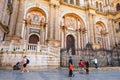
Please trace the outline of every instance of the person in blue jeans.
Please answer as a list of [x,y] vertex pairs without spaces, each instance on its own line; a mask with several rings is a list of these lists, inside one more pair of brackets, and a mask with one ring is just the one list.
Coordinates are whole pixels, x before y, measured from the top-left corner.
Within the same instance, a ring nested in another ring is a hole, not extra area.
[[97,65],[98,62],[96,57],[93,61],[94,61],[95,68],[98,69],[98,63]]

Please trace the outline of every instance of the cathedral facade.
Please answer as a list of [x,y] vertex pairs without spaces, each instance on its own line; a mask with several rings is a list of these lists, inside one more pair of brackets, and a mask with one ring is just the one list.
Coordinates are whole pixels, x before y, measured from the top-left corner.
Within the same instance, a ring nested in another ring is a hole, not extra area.
[[[15,60],[20,60],[23,55],[28,55],[31,60],[31,66],[41,66],[39,65],[46,66],[44,65],[51,66],[59,66],[60,64],[60,49],[65,49],[68,51],[72,50],[71,51],[71,55],[78,55],[82,53],[75,50],[79,49],[83,50],[86,46],[86,44],[91,43],[94,50],[95,49],[103,48],[109,50],[110,50],[115,47],[115,44],[120,47],[120,0],[0,0],[0,6],[1,4],[0,11],[0,44],[1,54],[0,65],[13,65],[16,61],[13,60],[17,59]],[[8,59],[6,61],[6,58],[10,58]]]

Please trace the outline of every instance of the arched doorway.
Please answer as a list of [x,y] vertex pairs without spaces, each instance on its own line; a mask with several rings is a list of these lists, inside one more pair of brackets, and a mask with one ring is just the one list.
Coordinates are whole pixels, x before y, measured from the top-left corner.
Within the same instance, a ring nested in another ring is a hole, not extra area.
[[75,55],[75,40],[73,36],[72,35],[68,35],[66,41],[67,39],[66,44],[67,52],[71,49],[72,56],[73,55]]
[[30,36],[29,39],[29,43],[33,44],[37,44],[39,40],[39,37],[36,35],[34,34]]

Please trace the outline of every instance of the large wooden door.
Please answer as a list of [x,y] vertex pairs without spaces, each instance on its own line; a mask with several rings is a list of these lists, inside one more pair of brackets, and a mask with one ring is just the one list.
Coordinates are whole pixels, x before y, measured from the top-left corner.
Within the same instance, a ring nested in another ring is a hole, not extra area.
[[71,48],[71,51],[72,55],[75,55],[75,40],[73,36],[72,35],[68,35],[66,41],[66,47],[68,52]]
[[39,40],[39,37],[36,35],[34,34],[30,36],[29,39],[29,43],[33,44],[37,44]]

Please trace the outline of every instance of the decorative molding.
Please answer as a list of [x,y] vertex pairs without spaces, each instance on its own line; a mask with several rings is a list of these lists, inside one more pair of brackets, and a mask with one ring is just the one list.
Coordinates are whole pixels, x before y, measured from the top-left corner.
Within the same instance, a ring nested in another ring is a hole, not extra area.
[[96,13],[102,15],[107,16],[107,13],[100,11],[96,10]]
[[72,4],[67,3],[62,1],[60,1],[60,4],[63,5],[70,7],[72,7],[76,9],[77,8],[78,9],[85,10],[85,7],[83,6],[79,6]]

